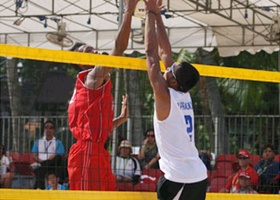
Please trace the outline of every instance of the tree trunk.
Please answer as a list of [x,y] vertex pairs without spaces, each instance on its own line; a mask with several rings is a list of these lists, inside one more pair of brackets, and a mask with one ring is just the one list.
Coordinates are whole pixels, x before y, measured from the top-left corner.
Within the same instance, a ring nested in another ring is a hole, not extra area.
[[20,84],[19,86],[17,67],[16,63],[16,59],[7,59],[6,64],[6,68],[8,87],[9,95],[10,105],[12,120],[12,130],[13,136],[12,147],[14,151],[18,152],[19,150],[19,143],[20,143],[18,135],[20,134],[19,127],[18,128],[19,123],[17,123],[15,116],[20,116],[22,112],[21,95]]

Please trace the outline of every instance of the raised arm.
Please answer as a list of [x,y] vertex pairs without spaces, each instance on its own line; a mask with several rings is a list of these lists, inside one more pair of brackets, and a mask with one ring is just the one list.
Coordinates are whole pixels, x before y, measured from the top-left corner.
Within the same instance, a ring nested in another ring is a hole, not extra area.
[[[110,53],[110,55],[118,56],[122,56],[128,45],[129,35],[130,35],[131,27],[132,15],[135,9],[138,0],[125,0],[125,9],[123,19],[117,35],[115,41],[114,47]],[[103,67],[97,66],[89,73],[85,82],[86,87],[93,89],[98,89],[109,77],[109,73],[111,69],[111,68],[107,67]]]
[[120,28],[115,40],[115,44],[114,47],[109,55],[122,56],[128,45],[129,35],[130,35],[131,27],[132,16],[133,14],[138,1],[139,0],[125,0],[125,7],[124,11],[123,20],[121,24]]
[[146,11],[145,38],[145,43],[147,70],[149,79],[154,93],[156,112],[158,119],[163,120],[168,116],[170,108],[170,98],[167,84],[161,73],[159,62],[158,51],[158,39],[156,35],[155,22],[159,8],[156,3],[156,0],[145,0],[146,7]]
[[127,94],[122,96],[122,101],[121,114],[117,117],[113,119],[113,128],[117,128],[118,127],[125,122],[126,122],[129,114],[128,101],[128,96]]
[[160,89],[164,81],[161,74],[158,55],[158,47],[157,49],[158,44],[158,40],[156,34],[155,22],[156,16],[156,6],[153,6],[153,3],[150,3],[156,0],[147,0],[146,2],[145,0],[147,13],[146,13],[145,34],[145,44],[147,68],[148,76],[152,87],[155,93],[157,93],[157,90]]
[[[168,36],[167,35],[165,27],[160,12],[156,15],[157,34],[159,51],[159,55],[165,66],[165,68],[166,68],[170,67],[173,63],[174,62],[172,58],[172,51]],[[157,3],[159,8],[163,8],[164,7],[162,4],[162,0],[158,0],[158,2]]]

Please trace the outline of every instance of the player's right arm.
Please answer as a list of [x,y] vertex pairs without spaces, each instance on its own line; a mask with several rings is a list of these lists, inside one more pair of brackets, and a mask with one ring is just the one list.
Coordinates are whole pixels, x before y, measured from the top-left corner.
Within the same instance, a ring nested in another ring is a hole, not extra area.
[[[122,56],[128,45],[128,43],[131,27],[132,16],[136,6],[138,0],[125,0],[125,11],[123,16],[123,20],[115,40],[114,46],[110,54],[110,55],[117,56]],[[86,87],[94,89],[98,89],[105,82],[109,79],[109,73],[111,69],[112,68],[106,67],[101,67],[97,66],[86,76],[90,77],[86,79],[85,83]]]

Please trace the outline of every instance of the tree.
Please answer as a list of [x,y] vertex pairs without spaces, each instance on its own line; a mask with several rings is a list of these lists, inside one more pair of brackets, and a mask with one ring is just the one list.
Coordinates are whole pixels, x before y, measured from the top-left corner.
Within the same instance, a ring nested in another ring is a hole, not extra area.
[[[220,92],[222,96],[222,104],[226,114],[233,115],[279,115],[279,84],[263,82],[249,81],[226,79],[217,79]],[[275,52],[271,54],[262,51],[253,55],[246,52],[241,52],[238,56],[221,58],[217,54],[213,53],[213,57],[219,65],[222,65],[232,67],[272,71],[278,71],[278,66],[277,59],[279,52]],[[260,148],[261,144],[270,143],[279,144],[279,138],[277,138],[277,130],[272,130],[271,127],[278,127],[280,131],[280,124],[274,124],[270,126],[262,126],[262,122],[249,121],[248,117],[248,124],[255,123],[260,127],[254,130],[250,130],[247,125],[243,129],[242,135],[232,140],[232,145],[236,145],[230,149],[238,148],[245,145],[242,141],[245,141],[239,137],[247,137],[247,148],[254,149]],[[264,131],[268,133],[268,135],[263,135]],[[269,123],[276,123],[272,121]],[[242,127],[240,127],[241,131]]]

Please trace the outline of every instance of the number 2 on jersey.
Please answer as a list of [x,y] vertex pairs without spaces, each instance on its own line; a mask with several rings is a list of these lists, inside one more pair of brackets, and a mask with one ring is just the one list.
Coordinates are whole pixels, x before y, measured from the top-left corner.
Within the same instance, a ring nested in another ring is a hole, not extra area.
[[192,132],[193,128],[192,123],[192,117],[190,115],[186,115],[184,116],[185,120],[187,126],[186,131],[190,138],[190,142],[192,142]]

